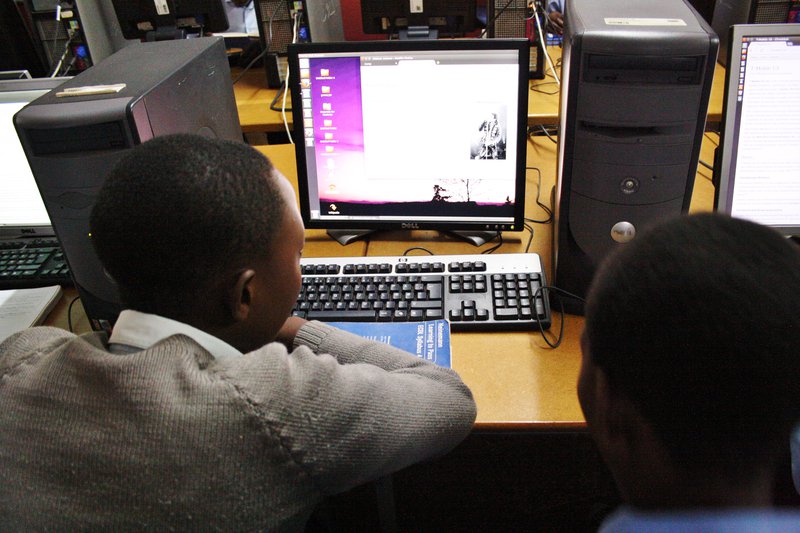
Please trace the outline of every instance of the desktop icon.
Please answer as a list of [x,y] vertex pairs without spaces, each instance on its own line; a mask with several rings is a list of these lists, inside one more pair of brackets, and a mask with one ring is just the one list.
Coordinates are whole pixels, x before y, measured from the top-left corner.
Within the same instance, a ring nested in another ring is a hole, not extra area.
[[322,77],[326,77],[330,76],[330,74],[329,69],[322,68],[324,69],[320,69],[320,76]]
[[331,111],[332,109],[332,107],[330,103],[325,102],[323,103],[322,104],[322,110],[325,111]]
[[333,140],[333,133],[327,132],[324,135],[325,140]]
[[330,153],[334,152],[334,146],[330,145],[326,145],[328,146],[325,146],[325,152]]
[[321,89],[321,93],[324,94],[330,94],[330,87],[328,86],[322,86]]
[[326,127],[332,127],[332,120],[330,119],[324,119],[323,122],[323,126]]

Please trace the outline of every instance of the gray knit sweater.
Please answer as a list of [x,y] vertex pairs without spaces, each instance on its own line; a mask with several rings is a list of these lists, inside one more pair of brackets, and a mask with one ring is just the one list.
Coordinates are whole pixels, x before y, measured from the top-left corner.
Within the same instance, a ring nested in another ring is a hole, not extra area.
[[216,359],[190,338],[178,334],[135,354],[115,355],[108,352],[103,334],[88,334],[79,337],[59,329],[43,327],[23,331],[0,345],[0,530],[85,529],[299,530],[320,499],[451,449],[469,433],[477,411],[469,391],[455,373],[402,352],[313,321],[300,330],[291,353],[276,342],[238,358]]

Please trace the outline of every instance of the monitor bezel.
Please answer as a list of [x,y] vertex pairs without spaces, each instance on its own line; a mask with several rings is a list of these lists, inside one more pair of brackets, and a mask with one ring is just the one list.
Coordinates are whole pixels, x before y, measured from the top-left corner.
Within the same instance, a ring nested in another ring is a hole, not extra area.
[[342,230],[401,230],[416,229],[446,231],[494,231],[498,232],[523,231],[524,223],[527,154],[527,119],[529,84],[528,69],[529,42],[525,39],[448,39],[444,40],[406,40],[345,42],[333,43],[308,43],[292,44],[288,46],[289,80],[299,80],[298,56],[303,53],[393,52],[435,50],[447,51],[458,50],[470,51],[481,50],[507,50],[516,52],[519,57],[517,100],[519,122],[516,134],[517,149],[515,167],[515,200],[513,221],[501,224],[489,223],[485,221],[461,222],[442,220],[435,221],[411,219],[401,221],[353,220],[320,220],[311,218],[305,148],[302,109],[299,83],[290,82],[292,102],[293,130],[297,167],[297,177],[301,216],[307,229]]
[[[775,23],[773,24],[737,24],[730,27],[728,34],[727,64],[720,129],[720,141],[715,158],[714,171],[715,188],[714,203],[714,210],[724,214],[732,215],[731,208],[733,189],[733,182],[731,178],[732,162],[735,146],[730,140],[734,138],[738,127],[736,119],[738,80],[738,67],[733,69],[729,66],[739,63],[733,60],[741,54],[742,37],[765,37],[800,36],[800,24],[792,23]],[[768,225],[785,236],[800,236],[800,216],[796,225]]]

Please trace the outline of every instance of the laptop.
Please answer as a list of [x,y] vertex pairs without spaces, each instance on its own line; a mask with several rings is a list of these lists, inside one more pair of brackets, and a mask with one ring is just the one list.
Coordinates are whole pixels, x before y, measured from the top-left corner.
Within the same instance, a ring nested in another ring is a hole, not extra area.
[[20,238],[45,237],[55,235],[42,199],[13,123],[13,116],[27,104],[65,82],[69,77],[30,79],[0,80],[0,144],[3,148],[0,163],[0,182],[2,186],[0,197],[0,239],[5,240]]

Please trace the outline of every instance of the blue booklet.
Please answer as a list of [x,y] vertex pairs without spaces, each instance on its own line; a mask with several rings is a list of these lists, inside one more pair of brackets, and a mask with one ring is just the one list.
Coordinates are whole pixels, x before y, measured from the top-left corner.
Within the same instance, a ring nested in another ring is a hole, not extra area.
[[447,368],[451,368],[450,347],[450,325],[445,319],[419,322],[334,322],[330,325],[372,340],[385,343]]

